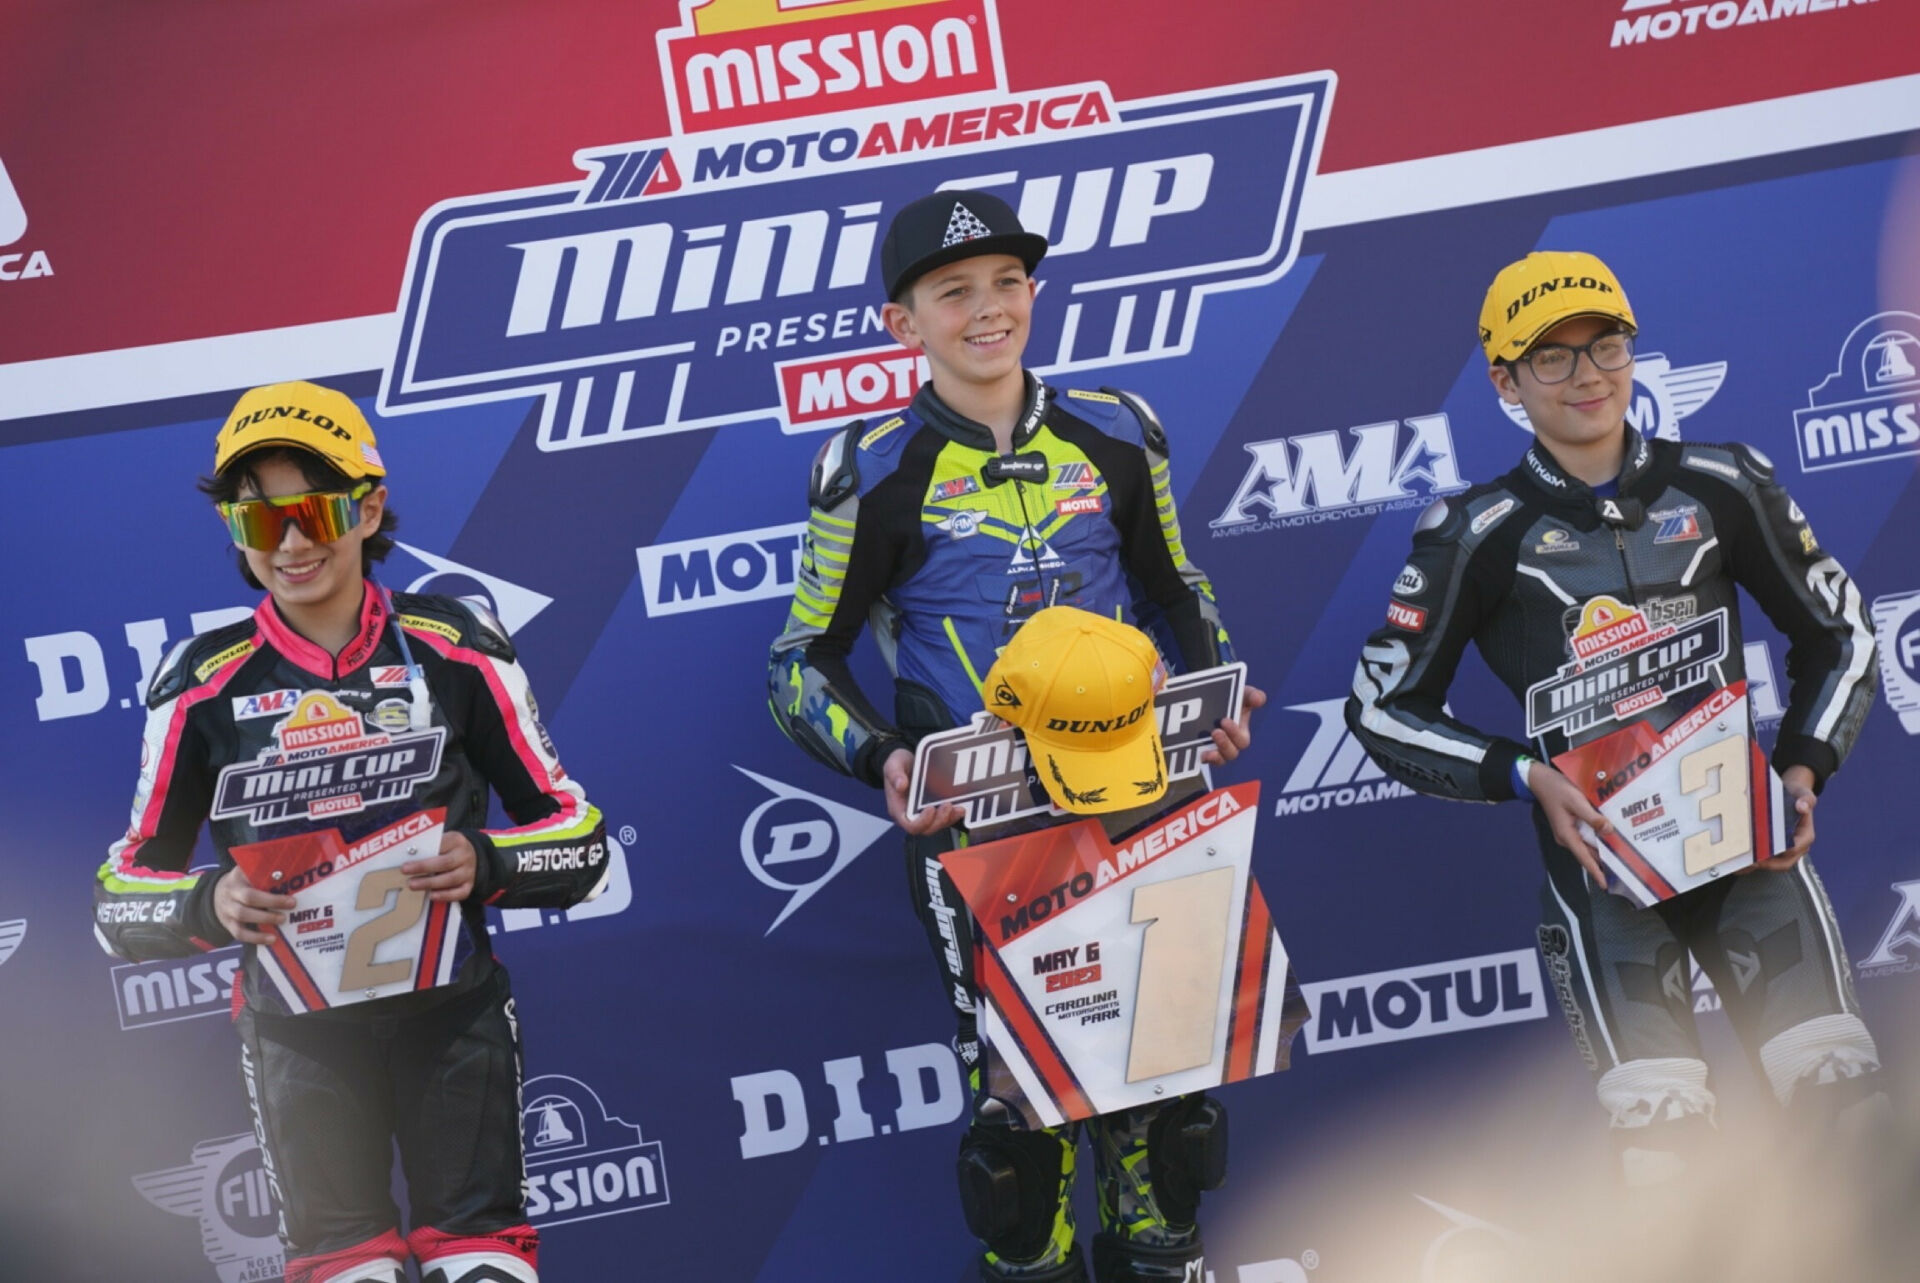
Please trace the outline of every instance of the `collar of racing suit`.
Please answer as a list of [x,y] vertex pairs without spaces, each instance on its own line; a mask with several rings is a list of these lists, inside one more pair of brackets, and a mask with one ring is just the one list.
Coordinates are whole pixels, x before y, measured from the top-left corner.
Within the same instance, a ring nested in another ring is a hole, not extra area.
[[[943,435],[960,444],[990,453],[998,453],[991,429],[957,412],[940,398],[931,383],[922,385],[910,404],[912,412]],[[1017,450],[1029,442],[1043,424],[1049,401],[1049,390],[1029,371],[1023,371],[1025,387],[1023,406],[1012,437],[1012,447]]]
[[352,640],[336,656],[298,633],[281,617],[270,594],[254,611],[255,622],[265,640],[280,654],[301,668],[323,679],[336,680],[368,663],[374,655],[389,617],[382,594],[364,580],[359,625]]
[[[1581,515],[1585,520],[1579,523],[1586,529],[1596,524],[1594,491],[1588,485],[1564,470],[1547,447],[1536,441],[1524,456],[1521,473],[1552,507]],[[1621,429],[1631,437],[1617,482],[1620,495],[1644,498],[1656,494],[1659,488],[1654,476],[1661,471],[1657,452],[1640,432],[1627,424]]]

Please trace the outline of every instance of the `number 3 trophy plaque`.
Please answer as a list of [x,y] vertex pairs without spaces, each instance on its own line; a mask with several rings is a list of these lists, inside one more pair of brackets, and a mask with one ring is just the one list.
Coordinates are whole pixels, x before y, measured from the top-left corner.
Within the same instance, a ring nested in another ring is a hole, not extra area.
[[[1021,626],[984,683],[987,708],[965,726],[920,743],[909,802],[914,811],[945,800],[962,806],[972,843],[941,858],[979,925],[975,973],[981,997],[980,1030],[994,1050],[995,1095],[1019,1101],[1030,1126],[1052,1126],[1287,1068],[1291,1041],[1307,1013],[1286,952],[1250,867],[1259,784],[1207,791],[1202,754],[1215,724],[1239,709],[1245,666],[1234,664],[1167,680],[1152,642],[1136,629],[1074,608],[1054,606]],[[980,837],[1022,828],[1029,830],[982,843]],[[1102,818],[1061,822],[1074,813]]]

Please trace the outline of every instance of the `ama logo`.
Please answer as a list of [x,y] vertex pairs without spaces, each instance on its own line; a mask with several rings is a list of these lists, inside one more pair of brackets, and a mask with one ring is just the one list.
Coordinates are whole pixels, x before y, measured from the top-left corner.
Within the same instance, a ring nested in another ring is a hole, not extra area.
[[788,894],[786,903],[766,931],[768,935],[893,827],[889,821],[758,774],[736,765],[735,769],[774,794],[749,813],[740,833],[740,854],[750,874],[768,888]]
[[403,287],[399,341],[383,381],[379,409],[389,415],[492,400],[539,399],[541,447],[558,449],[771,419],[790,432],[838,423],[845,408],[897,402],[918,376],[910,360],[886,351],[875,251],[892,212],[942,187],[991,188],[1053,246],[1040,275],[1052,302],[1036,310],[1027,357],[1041,374],[1107,369],[1188,352],[1208,294],[1274,282],[1298,256],[1300,200],[1317,161],[1335,80],[1329,71],[1118,103],[1101,81],[1015,91],[1006,86],[995,0],[682,0],[680,25],[658,34],[670,136],[587,148],[575,154],[588,176],[570,184],[443,200],[417,224]]
[[523,1084],[521,1126],[527,1181],[528,1220],[538,1228],[644,1210],[670,1203],[662,1142],[644,1140],[641,1128],[611,1115],[595,1091],[580,1080],[563,1075],[542,1075]]
[[[1634,376],[1626,420],[1646,438],[1680,440],[1680,422],[1702,408],[1718,392],[1727,375],[1728,362],[1719,361],[1690,366],[1674,366],[1666,355],[1655,353],[1636,356],[1633,368]],[[1503,412],[1522,430],[1533,431],[1523,407],[1498,401]]]
[[1868,318],[1855,327],[1843,341],[1836,368],[1808,393],[1808,407],[1794,410],[1796,437],[1804,473],[1920,454],[1920,337],[1920,314],[1890,310]]
[[1341,432],[1328,431],[1248,443],[1243,447],[1253,458],[1227,506],[1209,523],[1217,538],[1424,506],[1431,498],[1464,489],[1445,413],[1412,417],[1403,425],[1392,421],[1350,428],[1351,448],[1343,444]]
[[193,1147],[188,1165],[133,1176],[133,1185],[155,1208],[198,1221],[204,1254],[222,1283],[270,1283],[281,1278],[283,1267],[282,1249],[278,1234],[280,1212],[274,1185],[252,1132],[203,1141]]

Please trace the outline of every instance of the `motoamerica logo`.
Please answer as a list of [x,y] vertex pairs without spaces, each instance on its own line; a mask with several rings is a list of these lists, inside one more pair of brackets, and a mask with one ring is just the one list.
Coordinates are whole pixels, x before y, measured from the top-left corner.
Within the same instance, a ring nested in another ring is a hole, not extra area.
[[1710,668],[1727,656],[1727,612],[1724,607],[1672,630],[1611,636],[1603,625],[1591,636],[1607,639],[1604,648],[1564,664],[1556,675],[1531,685],[1526,694],[1527,732],[1530,739],[1557,730],[1570,737],[1592,727],[1627,718],[1707,681]]
[[[530,396],[541,399],[540,446],[550,450],[772,418],[791,432],[825,425],[786,398],[774,365],[847,356],[884,343],[875,248],[892,212],[938,187],[992,187],[1053,245],[1041,274],[1052,302],[1036,310],[1027,359],[1042,374],[1119,366],[1188,352],[1208,293],[1269,283],[1287,271],[1298,253],[1300,197],[1316,164],[1335,78],[1325,72],[1117,104],[1101,82],[1013,92],[1004,81],[993,0],[922,0],[885,6],[682,0],[683,24],[659,36],[673,135],[584,151],[575,157],[589,175],[577,183],[444,200],[417,225],[402,293],[400,338],[380,393],[384,414]],[[885,374],[848,367],[840,375],[879,398]]]
[[133,1185],[155,1208],[197,1220],[204,1253],[222,1283],[279,1283],[283,1268],[282,1248],[278,1235],[280,1209],[274,1185],[252,1132],[196,1143],[187,1165],[133,1176]]
[[[1719,390],[1727,375],[1728,362],[1720,361],[1676,367],[1665,354],[1653,353],[1636,356],[1633,366],[1633,383],[1626,415],[1627,422],[1645,437],[1679,441],[1681,421],[1704,407]],[[1519,428],[1533,431],[1524,407],[1498,401],[1500,408]]]
[[274,744],[262,749],[253,762],[237,762],[222,769],[217,779],[211,819],[245,816],[255,826],[357,812],[386,801],[411,796],[418,784],[438,773],[446,733],[445,728],[396,733],[369,729],[360,718],[326,691],[305,694],[290,716],[273,727]]
[[1392,421],[1351,428],[1352,450],[1343,446],[1341,432],[1328,431],[1248,443],[1244,447],[1253,458],[1229,503],[1210,523],[1216,537],[1311,524],[1425,505],[1432,497],[1464,489],[1445,413],[1409,418],[1404,426]]
[[1313,714],[1319,724],[1275,801],[1274,814],[1285,816],[1414,796],[1416,791],[1385,776],[1384,771],[1367,756],[1364,748],[1344,724],[1345,697],[1288,706],[1288,711]]

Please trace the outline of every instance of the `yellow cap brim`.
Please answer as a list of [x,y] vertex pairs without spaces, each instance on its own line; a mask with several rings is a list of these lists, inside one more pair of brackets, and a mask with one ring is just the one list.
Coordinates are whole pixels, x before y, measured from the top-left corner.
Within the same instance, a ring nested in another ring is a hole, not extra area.
[[234,460],[262,449],[275,447],[299,449],[325,460],[344,475],[352,479],[385,478],[384,468],[371,465],[350,449],[334,449],[331,441],[324,447],[313,440],[281,435],[249,440],[241,447],[217,449],[214,468],[216,472],[224,471]]
[[1575,305],[1562,312],[1549,314],[1530,333],[1510,335],[1509,346],[1517,339],[1521,341],[1518,348],[1493,359],[1517,360],[1533,347],[1545,334],[1566,321],[1589,316],[1618,321],[1632,331],[1636,328],[1632,317],[1619,310]]
[[1165,763],[1157,731],[1149,720],[1148,732],[1122,745],[1097,750],[1071,749],[1029,734],[1028,747],[1039,776],[1050,797],[1061,809],[1078,814],[1100,814],[1131,809],[1158,801],[1166,793],[1168,785]]

